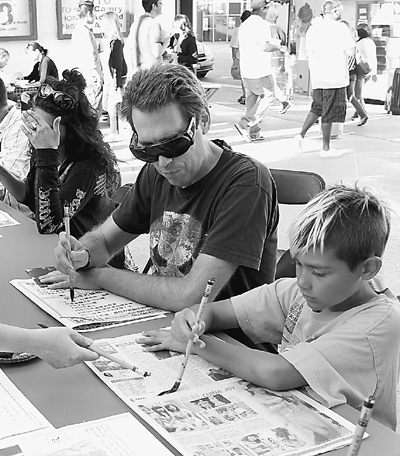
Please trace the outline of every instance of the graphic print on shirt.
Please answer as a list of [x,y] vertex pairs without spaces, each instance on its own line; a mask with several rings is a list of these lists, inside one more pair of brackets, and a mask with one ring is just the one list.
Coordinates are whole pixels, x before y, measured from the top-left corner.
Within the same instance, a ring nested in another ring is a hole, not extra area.
[[159,275],[182,277],[188,274],[204,243],[206,236],[201,227],[201,223],[189,214],[181,214],[169,211],[165,211],[162,217],[153,222],[150,229],[150,254],[153,265],[153,273]]
[[294,336],[293,334],[297,323],[304,306],[304,303],[295,301],[290,308],[286,318],[283,332],[282,341],[282,346],[287,345],[285,348],[286,349],[298,343],[293,340]]

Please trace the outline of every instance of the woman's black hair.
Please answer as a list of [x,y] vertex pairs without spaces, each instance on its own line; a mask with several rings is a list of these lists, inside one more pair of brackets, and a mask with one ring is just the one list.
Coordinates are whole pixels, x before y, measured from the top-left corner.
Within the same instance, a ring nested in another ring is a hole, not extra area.
[[30,42],[32,43],[28,43],[27,48],[28,50],[29,48],[33,50],[33,51],[38,50],[39,50],[41,54],[46,55],[48,54],[48,50],[42,47],[39,43],[35,42]]
[[369,38],[370,36],[369,32],[363,28],[359,28],[358,27],[357,32],[359,38],[358,41],[365,38]]
[[101,164],[105,171],[107,178],[107,188],[110,196],[120,185],[120,176],[116,158],[109,144],[104,142],[102,134],[98,128],[98,120],[97,113],[90,104],[84,92],[86,85],[86,81],[80,72],[75,69],[71,70],[64,70],[62,74],[63,80],[59,80],[50,77],[46,79],[46,84],[50,85],[54,90],[62,92],[71,96],[76,102],[72,108],[68,109],[63,108],[54,102],[53,96],[42,98],[37,95],[34,98],[34,106],[50,114],[57,116],[61,116],[61,124],[65,127],[66,131],[65,147],[68,161],[74,162],[88,158],[92,158],[96,161]]

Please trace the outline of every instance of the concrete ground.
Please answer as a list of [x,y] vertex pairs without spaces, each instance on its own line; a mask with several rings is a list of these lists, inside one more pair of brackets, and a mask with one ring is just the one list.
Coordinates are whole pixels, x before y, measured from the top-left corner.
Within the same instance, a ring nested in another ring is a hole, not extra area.
[[[384,257],[383,273],[386,283],[396,295],[400,295],[400,124],[400,117],[387,114],[383,105],[367,105],[369,120],[365,126],[359,128],[356,122],[349,120],[354,108],[349,107],[342,134],[332,141],[332,147],[343,152],[342,158],[324,159],[318,157],[322,142],[318,125],[311,128],[304,142],[304,152],[300,153],[293,138],[300,130],[311,104],[311,98],[304,94],[294,94],[293,99],[294,106],[284,115],[279,114],[280,105],[279,101],[268,111],[261,125],[265,141],[247,144],[236,130],[234,124],[244,112],[244,107],[235,101],[241,95],[240,82],[233,80],[230,76],[231,57],[229,43],[207,43],[215,56],[215,68],[202,81],[221,84],[221,88],[210,100],[210,111],[213,119],[208,137],[225,139],[236,151],[250,155],[272,168],[290,169],[312,171],[321,175],[328,185],[340,182],[347,183],[355,182],[375,188],[392,206],[392,230]],[[124,183],[134,181],[142,163],[132,158],[128,148],[130,129],[125,122],[121,122],[120,141],[112,144],[113,149],[118,157]],[[279,226],[279,248],[288,248],[287,231],[290,222],[301,208],[292,206],[281,207],[281,220]],[[148,256],[148,247],[147,240],[141,237],[132,244],[132,251],[139,266],[144,266]],[[101,127],[106,135],[108,128],[103,122]]]

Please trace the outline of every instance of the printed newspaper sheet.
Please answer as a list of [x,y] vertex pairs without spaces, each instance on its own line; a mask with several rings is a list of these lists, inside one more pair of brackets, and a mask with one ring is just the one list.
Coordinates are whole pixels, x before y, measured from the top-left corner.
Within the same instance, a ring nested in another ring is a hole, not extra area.
[[108,327],[114,327],[146,320],[164,317],[167,312],[162,310],[140,304],[125,298],[104,290],[85,290],[75,289],[75,301],[71,302],[68,289],[54,290],[45,286],[41,286],[33,279],[14,279],[10,283],[29,298],[42,309],[64,325],[80,332],[98,330]]
[[47,420],[34,406],[18,389],[0,368],[0,442],[4,442],[15,436],[44,429],[54,428]]
[[96,341],[105,350],[151,373],[150,377],[142,377],[103,358],[87,364],[116,394],[179,451],[186,456],[276,455],[315,455],[351,443],[354,426],[338,415],[297,391],[273,392],[232,376],[227,372],[194,355],[190,357],[180,389],[175,393],[157,397],[159,392],[169,389],[174,384],[183,355],[167,351],[153,352],[143,352],[141,347],[136,341],[140,334]]
[[72,456],[76,455],[95,456],[142,456],[144,447],[147,455],[170,456],[172,453],[136,419],[129,413],[123,414],[69,426],[43,433],[34,435],[30,434],[24,437],[19,437],[14,443],[7,446],[0,445],[0,455],[27,456]]

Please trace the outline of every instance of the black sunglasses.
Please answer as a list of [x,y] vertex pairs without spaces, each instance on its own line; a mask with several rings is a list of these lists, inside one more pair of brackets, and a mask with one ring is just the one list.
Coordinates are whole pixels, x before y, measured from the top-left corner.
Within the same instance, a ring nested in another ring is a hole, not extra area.
[[54,103],[63,109],[68,110],[73,108],[76,104],[76,100],[70,95],[60,91],[55,91],[50,85],[46,84],[42,84],[39,89],[36,96],[43,99],[47,98],[52,95]]
[[155,144],[144,146],[139,145],[139,142],[137,133],[134,129],[129,148],[131,152],[137,159],[150,163],[154,163],[158,161],[160,156],[167,158],[175,158],[185,154],[194,143],[194,137],[196,129],[196,120],[194,116],[189,123],[188,127],[184,131],[173,138],[165,140]]

